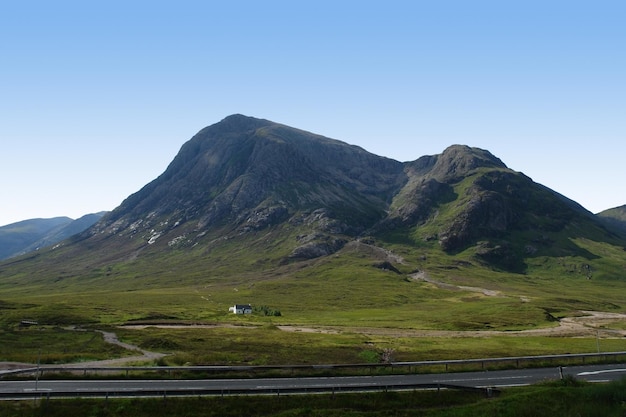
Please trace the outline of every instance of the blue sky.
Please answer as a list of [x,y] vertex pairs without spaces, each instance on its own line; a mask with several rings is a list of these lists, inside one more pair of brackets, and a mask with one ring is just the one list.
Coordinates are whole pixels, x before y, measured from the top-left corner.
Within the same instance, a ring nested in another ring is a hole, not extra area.
[[28,218],[67,216],[75,218],[88,213],[116,208],[122,200],[162,173],[181,146],[199,130],[234,113],[269,119],[360,146],[373,153],[404,161],[439,153],[452,144],[465,144],[489,150],[510,167],[579,202],[593,212],[626,204],[626,59],[626,1],[534,1],[451,1],[219,1],[0,1],[0,136],[2,143],[0,171],[4,203],[0,211],[0,226]]

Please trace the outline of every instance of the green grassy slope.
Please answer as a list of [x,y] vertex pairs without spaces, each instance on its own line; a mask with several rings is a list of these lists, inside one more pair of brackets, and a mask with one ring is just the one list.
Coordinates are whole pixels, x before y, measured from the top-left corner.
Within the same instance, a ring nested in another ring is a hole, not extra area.
[[[28,307],[15,307],[23,316],[38,316],[37,309],[59,304],[70,305],[89,321],[117,323],[152,315],[160,315],[187,320],[228,320],[227,307],[237,302],[271,306],[284,315],[276,321],[294,324],[306,324],[462,330],[475,329],[521,329],[552,325],[548,315],[567,314],[579,310],[626,311],[622,295],[626,291],[624,250],[620,247],[587,239],[575,239],[568,242],[575,250],[568,256],[533,256],[524,259],[528,266],[525,274],[513,273],[490,268],[476,258],[473,246],[456,254],[444,253],[435,242],[403,243],[413,239],[410,230],[404,238],[393,236],[350,243],[333,255],[305,261],[284,262],[301,230],[287,225],[224,240],[207,235],[210,245],[187,248],[159,248],[154,245],[142,248],[142,256],[93,264],[88,251],[81,257],[73,257],[71,266],[64,262],[72,248],[63,248],[36,255],[50,257],[45,270],[38,264],[20,260],[3,264],[0,282],[0,301],[27,303]],[[475,287],[493,291],[498,295],[489,296],[478,290],[460,290],[413,279],[411,275],[418,271],[434,280],[458,286]],[[396,270],[385,269],[386,262]]]

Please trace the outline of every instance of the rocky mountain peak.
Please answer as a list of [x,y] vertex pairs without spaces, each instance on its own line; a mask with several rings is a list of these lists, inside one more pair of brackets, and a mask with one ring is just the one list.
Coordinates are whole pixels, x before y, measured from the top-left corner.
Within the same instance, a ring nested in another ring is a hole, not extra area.
[[444,150],[442,154],[436,157],[436,161],[433,166],[430,172],[431,177],[446,181],[464,177],[473,171],[479,168],[501,168],[505,169],[508,167],[499,159],[486,150],[481,149],[464,145],[452,145]]
[[[403,182],[403,165],[399,162],[372,154],[359,147],[273,122],[239,115],[232,115],[213,125],[203,129],[184,145],[163,174],[127,199],[99,225],[101,231],[120,234],[132,228],[133,232],[155,230],[154,221],[169,225],[193,224],[195,230],[200,231],[224,225],[237,230],[253,230],[288,219],[299,213],[324,209],[330,218],[343,224],[341,231],[355,233],[369,226],[384,216],[386,205]],[[152,220],[145,219],[148,212]]]

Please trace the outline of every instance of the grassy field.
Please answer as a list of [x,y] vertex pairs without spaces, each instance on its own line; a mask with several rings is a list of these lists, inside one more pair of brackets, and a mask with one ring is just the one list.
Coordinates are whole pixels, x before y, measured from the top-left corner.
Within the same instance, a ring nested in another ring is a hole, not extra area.
[[[626,351],[626,340],[618,338],[546,337],[487,336],[483,337],[419,337],[365,334],[350,332],[337,334],[281,331],[274,325],[251,326],[186,328],[165,328],[150,327],[143,329],[115,328],[106,329],[114,331],[122,341],[133,344],[142,349],[169,354],[154,364],[175,366],[188,365],[250,365],[369,363],[383,362],[383,354],[391,352],[391,361],[420,361],[450,359],[471,359],[476,358],[595,352],[599,347],[602,352]],[[0,361],[55,363],[79,362],[140,354],[104,343],[100,333],[84,331],[72,331],[55,327],[6,330],[0,331],[3,342],[0,346]]]
[[[79,361],[128,355],[130,353],[104,344],[99,334],[64,331],[77,325],[87,329],[113,329],[121,339],[149,350],[172,353],[162,361],[171,365],[233,363],[267,364],[294,363],[331,363],[375,361],[385,349],[393,350],[396,360],[419,360],[589,352],[626,350],[626,339],[608,331],[624,329],[624,320],[601,324],[598,333],[580,337],[510,336],[514,331],[556,328],[562,318],[583,315],[585,310],[626,314],[623,249],[583,239],[570,243],[595,256],[528,257],[526,274],[503,272],[480,265],[469,251],[449,255],[427,243],[401,244],[389,239],[383,248],[361,243],[350,244],[334,255],[313,260],[275,265],[276,253],[284,255],[280,241],[294,238],[284,229],[273,237],[276,247],[267,248],[262,234],[251,244],[260,246],[252,258],[250,246],[243,248],[235,238],[219,246],[189,250],[183,258],[179,248],[132,261],[90,269],[85,259],[78,265],[85,270],[44,278],[47,271],[27,270],[0,282],[0,361],[36,361],[40,348],[43,360],[50,363]],[[280,312],[280,316],[267,316],[257,313],[243,317],[230,314],[227,308],[239,302]],[[216,328],[158,329],[135,330],[118,326],[141,323],[154,324],[216,325]],[[395,271],[377,266],[391,252],[396,258]],[[18,328],[21,320],[36,320],[42,330]],[[480,337],[462,337],[464,332],[499,331]],[[282,327],[313,329],[318,333],[280,331]],[[427,332],[458,332],[453,335]]]
[[[0,310],[0,361],[21,361],[34,363],[40,348],[42,361],[48,363],[71,362],[124,356],[130,352],[104,344],[100,334],[63,330],[78,325],[90,329],[112,329],[123,340],[149,350],[171,353],[163,362],[170,365],[244,363],[259,364],[300,363],[352,363],[373,360],[385,349],[393,349],[396,360],[403,361],[588,352],[595,352],[599,344],[602,351],[626,351],[626,339],[615,337],[604,331],[609,329],[624,330],[624,321],[603,324],[599,334],[585,337],[512,337],[511,331],[552,328],[558,325],[557,319],[581,314],[579,310],[624,311],[615,307],[626,290],[620,282],[601,283],[584,279],[555,283],[540,277],[525,277],[523,288],[516,277],[500,277],[490,282],[490,289],[500,293],[496,296],[487,296],[478,291],[441,288],[427,282],[415,282],[401,275],[375,270],[371,274],[358,277],[334,276],[329,270],[327,277],[298,275],[290,279],[282,277],[271,280],[247,281],[131,291],[88,291],[80,293],[52,293],[10,298],[4,292]],[[228,312],[229,305],[248,302],[281,311],[281,316],[236,316]],[[170,329],[151,328],[136,330],[117,326],[136,323],[204,324],[233,327]],[[505,334],[481,337],[413,336],[423,330],[456,332],[501,331]],[[471,287],[486,284],[462,270],[468,266],[461,266],[445,280],[451,285]],[[40,327],[28,329],[19,328],[18,323],[25,319],[39,321]],[[312,329],[319,333],[280,331],[277,326]]]
[[[433,337],[407,337],[375,336],[352,333],[346,334],[294,333],[282,331],[270,327],[258,328],[168,329],[151,328],[140,330],[119,329],[118,333],[123,339],[136,344],[143,348],[172,353],[162,360],[164,364],[175,365],[194,364],[199,365],[222,364],[251,364],[255,365],[380,362],[383,352],[392,350],[394,361],[418,361],[448,359],[464,359],[511,356],[511,351],[521,356],[533,355],[594,352],[597,348],[597,340],[590,338],[516,337],[507,336],[459,338]],[[602,351],[626,351],[626,340],[608,339],[601,341]]]
[[0,414],[4,417],[69,416],[117,417],[122,416],[149,417],[170,416],[218,416],[223,417],[248,415],[262,417],[313,416],[369,417],[385,416],[468,417],[620,417],[626,415],[626,380],[608,384],[589,384],[569,379],[521,388],[507,388],[496,398],[484,398],[481,394],[452,391],[424,391],[357,394],[265,397],[258,396],[211,398],[123,399],[93,400],[85,399],[18,402],[0,402]]

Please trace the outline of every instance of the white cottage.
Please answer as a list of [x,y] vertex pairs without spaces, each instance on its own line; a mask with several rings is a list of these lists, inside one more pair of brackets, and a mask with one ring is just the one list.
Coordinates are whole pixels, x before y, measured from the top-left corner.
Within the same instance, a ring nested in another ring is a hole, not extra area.
[[252,312],[252,308],[250,304],[235,304],[234,306],[230,307],[229,306],[229,311],[234,313],[235,314],[251,314]]

